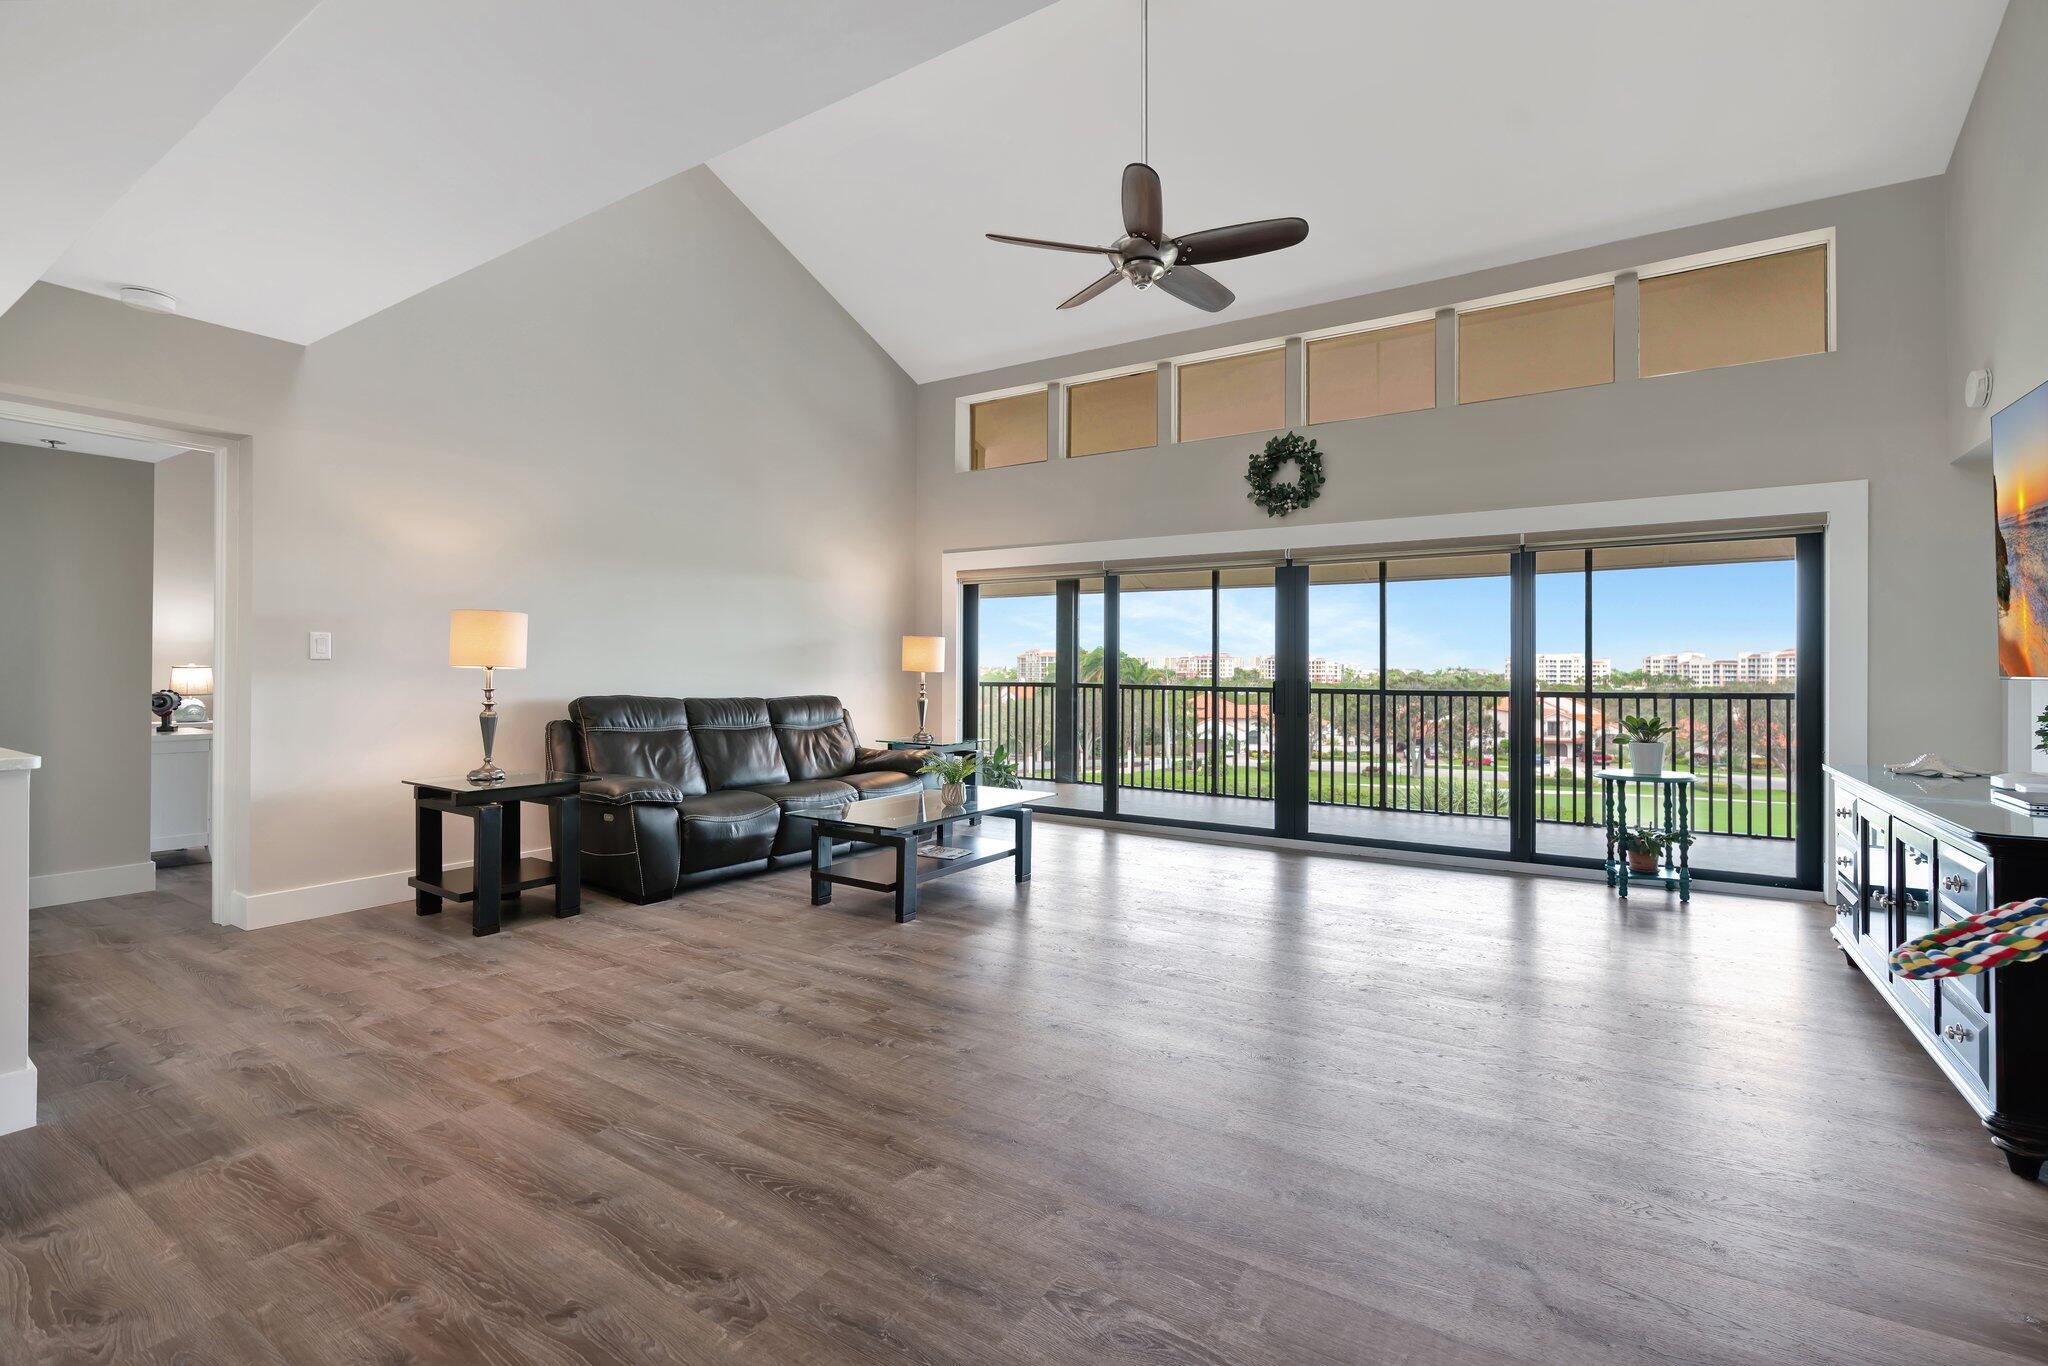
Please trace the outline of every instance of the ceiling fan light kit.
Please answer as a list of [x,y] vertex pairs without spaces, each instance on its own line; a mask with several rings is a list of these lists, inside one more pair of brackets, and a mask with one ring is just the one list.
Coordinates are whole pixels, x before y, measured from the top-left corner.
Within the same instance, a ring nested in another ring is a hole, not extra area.
[[1164,229],[1162,188],[1159,176],[1149,163],[1149,0],[1140,0],[1141,38],[1140,81],[1140,160],[1126,165],[1121,182],[1124,235],[1108,246],[1100,247],[994,233],[986,234],[991,241],[1034,248],[1104,256],[1113,268],[1058,305],[1062,311],[1084,304],[1123,280],[1142,291],[1156,285],[1166,293],[1205,311],[1220,312],[1236,300],[1232,291],[1197,266],[1266,253],[1295,245],[1307,238],[1308,224],[1300,217],[1273,218],[1195,232],[1179,238],[1169,237]]

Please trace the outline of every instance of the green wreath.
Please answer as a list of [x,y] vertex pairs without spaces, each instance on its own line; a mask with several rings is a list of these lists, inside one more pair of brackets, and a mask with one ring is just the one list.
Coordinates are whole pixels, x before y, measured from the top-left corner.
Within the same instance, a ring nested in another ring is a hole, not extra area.
[[[1250,488],[1248,498],[1272,516],[1281,516],[1308,506],[1317,499],[1325,479],[1322,456],[1314,439],[1305,439],[1290,431],[1267,442],[1263,450],[1250,456],[1245,479]],[[1275,483],[1275,474],[1290,460],[1298,467],[1295,482],[1288,484]]]

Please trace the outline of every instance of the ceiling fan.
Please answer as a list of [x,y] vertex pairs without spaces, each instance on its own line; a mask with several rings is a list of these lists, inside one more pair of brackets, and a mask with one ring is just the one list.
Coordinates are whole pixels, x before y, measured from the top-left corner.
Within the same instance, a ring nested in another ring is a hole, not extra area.
[[1059,309],[1073,308],[1091,300],[1123,279],[1142,291],[1154,285],[1182,301],[1209,312],[1222,311],[1235,301],[1234,293],[1197,266],[1271,252],[1301,243],[1308,234],[1308,223],[1300,217],[1273,218],[1169,237],[1164,230],[1161,181],[1149,163],[1149,0],[1140,0],[1141,32],[1140,91],[1141,159],[1126,166],[1122,180],[1123,236],[1110,246],[1100,247],[994,233],[985,234],[990,240],[1016,245],[1107,257],[1114,268],[1058,305]]

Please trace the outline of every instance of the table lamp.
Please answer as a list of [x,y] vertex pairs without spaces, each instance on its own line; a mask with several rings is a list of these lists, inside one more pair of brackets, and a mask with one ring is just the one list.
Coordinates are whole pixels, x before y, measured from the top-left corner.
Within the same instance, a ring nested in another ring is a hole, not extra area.
[[172,666],[168,687],[151,695],[151,710],[160,718],[159,733],[171,733],[177,730],[177,713],[190,696],[209,695],[213,692],[212,670],[209,666],[187,664]]
[[945,637],[908,635],[902,637],[901,666],[904,672],[916,672],[919,676],[918,709],[918,727],[911,739],[929,744],[934,738],[927,729],[928,697],[925,676],[928,672],[944,672]]
[[484,758],[483,764],[466,775],[470,783],[481,784],[503,783],[508,775],[491,761],[497,719],[493,699],[493,671],[498,668],[518,669],[526,666],[528,622],[527,613],[476,609],[457,609],[451,615],[449,646],[450,667],[484,669],[483,702],[480,718]]

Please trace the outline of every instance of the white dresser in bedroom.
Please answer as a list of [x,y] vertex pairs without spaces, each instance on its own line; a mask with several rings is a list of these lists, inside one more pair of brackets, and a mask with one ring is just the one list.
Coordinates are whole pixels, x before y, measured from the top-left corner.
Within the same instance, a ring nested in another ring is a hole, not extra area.
[[152,729],[150,853],[210,846],[210,778],[212,734],[210,728],[184,727],[170,734]]

